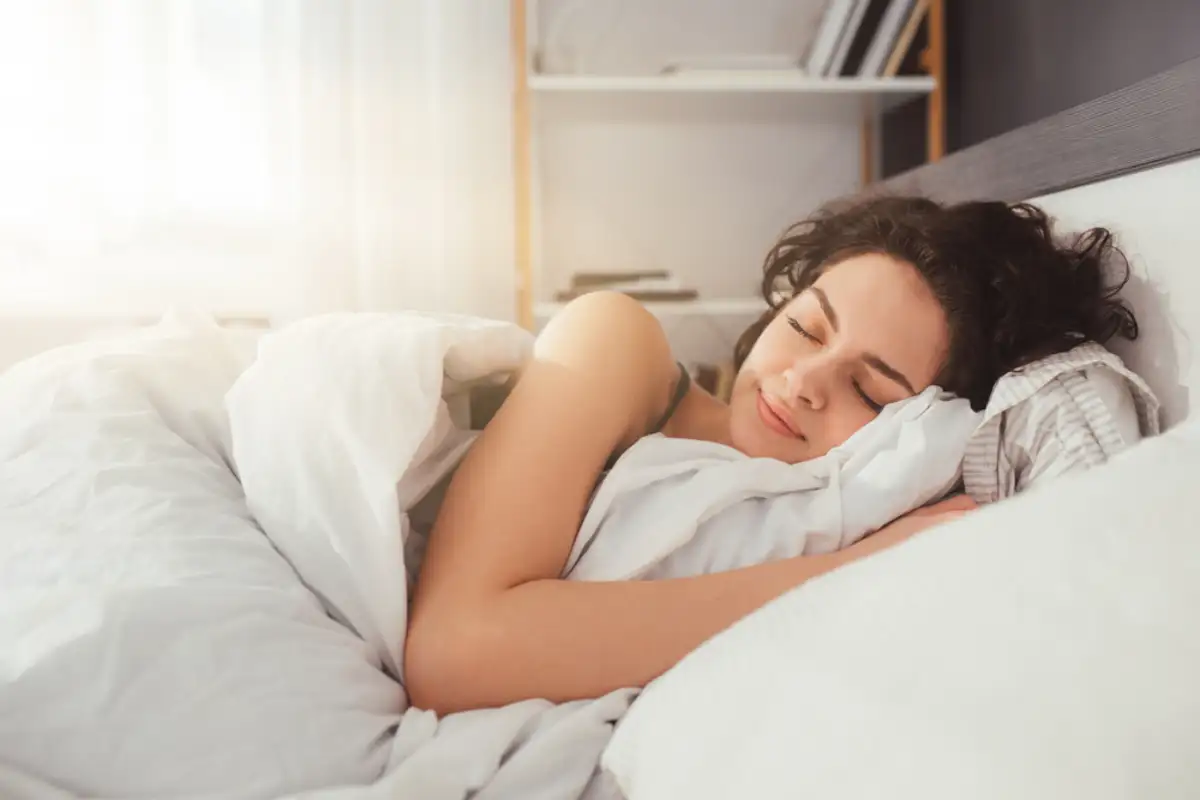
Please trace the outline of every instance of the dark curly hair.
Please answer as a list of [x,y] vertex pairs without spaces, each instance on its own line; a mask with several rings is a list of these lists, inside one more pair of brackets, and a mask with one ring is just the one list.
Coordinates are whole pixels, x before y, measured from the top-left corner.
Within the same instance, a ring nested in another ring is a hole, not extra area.
[[765,327],[791,298],[811,286],[825,270],[847,258],[866,253],[881,253],[913,265],[942,306],[949,326],[949,351],[936,382],[943,388],[970,400],[974,409],[984,408],[996,380],[1016,367],[1089,340],[1103,344],[1115,336],[1134,339],[1139,331],[1132,310],[1116,295],[1129,279],[1129,264],[1106,228],[1093,228],[1063,240],[1057,239],[1047,213],[1032,204],[979,201],[948,205],[917,197],[877,197],[849,205],[830,205],[787,230],[765,258],[762,292],[770,308],[736,341],[734,363],[739,369]]

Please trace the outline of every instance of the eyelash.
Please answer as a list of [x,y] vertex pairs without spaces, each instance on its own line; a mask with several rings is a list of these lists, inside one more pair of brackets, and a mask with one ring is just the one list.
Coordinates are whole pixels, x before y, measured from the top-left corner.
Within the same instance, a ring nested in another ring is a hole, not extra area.
[[801,326],[795,318],[788,316],[787,319],[790,326],[804,338],[819,344],[822,344],[817,338]]
[[852,381],[853,386],[863,403],[869,407],[874,413],[879,413],[883,410],[883,406],[872,399],[866,394],[857,381]]
[[[880,413],[884,407],[866,394],[856,379],[851,381],[852,386],[862,402],[875,413]],[[795,318],[788,316],[787,320],[790,326],[802,337],[817,344],[823,344],[820,340],[800,325]]]

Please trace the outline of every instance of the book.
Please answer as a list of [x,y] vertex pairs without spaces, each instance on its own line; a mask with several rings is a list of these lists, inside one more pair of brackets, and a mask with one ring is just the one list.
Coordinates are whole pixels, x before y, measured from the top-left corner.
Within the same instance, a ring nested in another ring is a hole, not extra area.
[[699,295],[695,289],[664,289],[629,287],[616,288],[603,286],[583,287],[559,291],[555,293],[555,302],[568,302],[590,292],[605,290],[618,291],[631,297],[641,302],[687,302],[696,300]]
[[898,37],[915,4],[914,0],[890,0],[860,66],[858,73],[860,77],[875,78],[881,76],[888,57],[894,48]]
[[907,53],[916,37],[922,22],[928,11],[930,0],[917,0],[903,27],[898,35],[882,72],[883,77],[894,77],[898,74]]
[[840,71],[836,74],[846,77],[858,75],[865,56],[892,0],[867,0],[866,9],[855,32]]
[[820,76],[827,73],[837,45],[843,31],[855,6],[856,0],[830,0],[809,50],[805,62],[805,67],[808,74],[814,76]]
[[824,73],[827,77],[835,77],[840,75],[856,33],[867,10],[870,0],[854,0],[854,5],[850,15],[840,33],[836,47]]
[[671,276],[667,270],[640,270],[642,271],[582,272],[573,274],[571,278],[572,287],[617,285],[643,281],[658,280],[668,280]]

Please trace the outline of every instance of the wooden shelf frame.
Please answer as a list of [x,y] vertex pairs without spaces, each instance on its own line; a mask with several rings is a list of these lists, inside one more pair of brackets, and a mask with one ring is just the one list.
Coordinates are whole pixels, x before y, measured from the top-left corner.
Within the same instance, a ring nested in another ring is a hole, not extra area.
[[[926,121],[926,163],[934,163],[945,156],[946,52],[945,0],[930,0],[924,12],[927,29],[927,43],[920,55],[919,62],[932,84],[927,100]],[[881,121],[870,115],[865,115],[861,123],[860,132],[862,151],[860,162],[861,168],[861,184],[864,188],[876,181],[876,136],[882,129]]]
[[533,199],[532,126],[530,106],[527,0],[510,0],[510,30],[513,79],[512,102],[513,134],[514,250],[516,281],[517,323],[529,330],[534,329],[533,226]]

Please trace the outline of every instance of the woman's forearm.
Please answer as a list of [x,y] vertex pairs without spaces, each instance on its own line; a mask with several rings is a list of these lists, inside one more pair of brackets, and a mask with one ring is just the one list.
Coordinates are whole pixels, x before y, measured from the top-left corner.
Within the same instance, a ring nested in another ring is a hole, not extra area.
[[716,574],[657,581],[580,582],[551,579],[529,581],[498,592],[472,597],[463,594],[434,613],[417,614],[407,634],[406,681],[412,703],[441,713],[501,705],[533,697],[559,701],[600,696],[617,688],[642,686],[668,670],[706,640],[796,586],[839,567],[901,543],[923,530],[956,520],[976,507],[970,499],[959,495],[907,515],[862,540],[836,553],[799,557]]
[[410,628],[406,669],[410,695],[415,705],[444,713],[479,707],[492,707],[534,697],[559,701],[600,696],[617,688],[645,685],[715,634],[804,581],[833,569],[855,556],[851,550],[838,553],[797,558],[717,574],[657,581],[578,582],[559,580],[538,580],[519,585],[452,615],[455,621],[427,617]]

